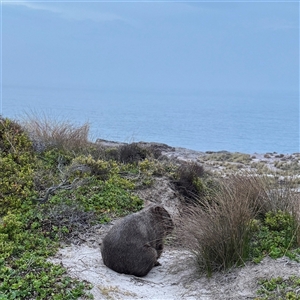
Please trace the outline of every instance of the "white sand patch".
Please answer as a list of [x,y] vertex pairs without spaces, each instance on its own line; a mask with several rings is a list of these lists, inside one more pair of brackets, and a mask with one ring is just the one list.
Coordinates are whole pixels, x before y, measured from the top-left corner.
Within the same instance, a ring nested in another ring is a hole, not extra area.
[[134,276],[116,273],[105,266],[102,262],[100,248],[92,248],[86,245],[77,246],[73,245],[59,250],[56,256],[51,261],[55,263],[63,265],[68,271],[69,275],[82,280],[86,280],[93,284],[94,286],[91,292],[96,299],[175,299],[184,297],[184,293],[188,291],[188,278],[191,272],[191,268],[182,260],[191,259],[189,253],[185,251],[171,250],[166,250],[160,260],[161,266],[153,268],[148,275],[142,278]]
[[83,244],[79,246],[72,245],[59,250],[57,254],[51,261],[54,263],[60,264],[66,268],[70,276],[92,283],[94,287],[91,291],[95,299],[186,299],[201,299],[205,300],[224,299],[254,299],[256,295],[257,283],[258,279],[276,277],[280,276],[286,278],[292,275],[300,276],[300,264],[286,258],[282,258],[277,260],[266,258],[259,264],[250,264],[242,268],[238,268],[234,269],[230,272],[216,274],[211,278],[196,273],[195,264],[193,259],[189,252],[179,249],[166,249],[160,259],[162,265],[152,269],[147,276],[141,278],[129,275],[119,274],[109,269],[102,263],[100,248],[94,248]]

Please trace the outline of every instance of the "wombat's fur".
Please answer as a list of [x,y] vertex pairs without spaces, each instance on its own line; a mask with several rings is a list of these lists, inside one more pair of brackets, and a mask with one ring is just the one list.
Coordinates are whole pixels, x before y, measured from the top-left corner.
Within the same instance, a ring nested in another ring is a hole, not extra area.
[[160,256],[163,250],[163,240],[166,235],[170,234],[174,226],[173,222],[169,214],[162,206],[156,205],[151,205],[138,212],[127,216],[113,226],[103,240],[101,247],[101,251],[104,264],[108,267],[117,272],[139,276],[145,276],[154,267],[152,266],[160,265],[157,260]]

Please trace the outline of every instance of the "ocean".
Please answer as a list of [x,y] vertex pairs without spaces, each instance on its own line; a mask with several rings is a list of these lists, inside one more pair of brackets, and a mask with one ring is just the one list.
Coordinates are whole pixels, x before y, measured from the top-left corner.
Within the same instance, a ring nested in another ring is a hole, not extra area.
[[18,120],[23,119],[26,114],[46,115],[56,120],[67,120],[79,125],[85,122],[90,122],[90,140],[96,140],[97,138],[122,142],[136,142],[140,141],[164,143],[176,147],[181,147],[201,151],[227,151],[247,153],[264,153],[268,152],[287,153],[299,152],[299,98],[298,94],[267,92],[248,93],[210,92],[155,91],[105,90],[81,88],[51,88],[4,86],[2,90],[1,112],[3,116]]

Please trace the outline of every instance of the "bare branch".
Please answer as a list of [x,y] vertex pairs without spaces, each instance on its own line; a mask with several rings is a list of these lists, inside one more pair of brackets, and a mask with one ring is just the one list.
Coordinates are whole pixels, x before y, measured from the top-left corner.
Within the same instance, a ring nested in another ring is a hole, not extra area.
[[44,197],[35,200],[40,203],[44,203],[48,201],[50,196],[52,195],[58,190],[64,189],[65,190],[70,190],[75,189],[84,184],[91,179],[87,178],[81,179],[77,176],[70,184],[69,179],[74,172],[79,171],[82,173],[86,173],[90,171],[89,167],[85,165],[76,164],[72,165],[68,168],[63,167],[63,162],[61,157],[59,157],[58,161],[58,165],[57,167],[60,172],[62,175],[62,180],[58,185],[52,186],[46,190],[46,193]]

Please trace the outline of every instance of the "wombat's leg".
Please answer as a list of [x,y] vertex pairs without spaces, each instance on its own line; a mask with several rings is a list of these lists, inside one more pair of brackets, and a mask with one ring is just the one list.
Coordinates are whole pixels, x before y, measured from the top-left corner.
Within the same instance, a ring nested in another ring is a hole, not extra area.
[[135,268],[134,272],[132,272],[133,275],[141,277],[147,275],[152,268],[154,267],[157,262],[157,251],[148,243],[143,246],[142,253],[141,252],[140,260],[135,262]]
[[[162,253],[163,249],[163,243],[160,243],[156,245],[157,257],[156,259],[159,259]],[[161,265],[157,260],[154,266],[161,266]]]
[[157,254],[157,259],[160,258],[161,255],[163,251],[163,243],[161,242],[157,244],[155,250],[156,248]]

